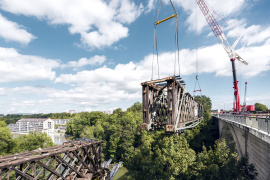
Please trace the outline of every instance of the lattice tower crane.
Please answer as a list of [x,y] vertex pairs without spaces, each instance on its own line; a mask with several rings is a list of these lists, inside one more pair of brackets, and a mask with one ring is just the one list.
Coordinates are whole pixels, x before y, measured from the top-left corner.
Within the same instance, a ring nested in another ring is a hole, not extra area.
[[235,46],[236,46],[240,39],[240,37],[236,40],[232,46],[231,47],[227,40],[225,35],[222,31],[220,27],[208,7],[204,0],[197,0],[197,3],[202,12],[206,19],[209,25],[217,38],[227,53],[229,57],[232,64],[233,79],[234,91],[234,98],[235,98],[233,106],[234,112],[240,112],[241,110],[240,100],[238,84],[236,72],[235,61],[236,59],[245,64],[246,65],[248,65],[249,64],[234,51]]

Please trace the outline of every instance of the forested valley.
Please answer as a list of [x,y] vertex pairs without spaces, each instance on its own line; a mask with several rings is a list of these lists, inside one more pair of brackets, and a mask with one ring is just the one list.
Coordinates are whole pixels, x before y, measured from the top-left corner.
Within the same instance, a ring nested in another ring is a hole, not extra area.
[[66,134],[73,136],[75,138],[83,137],[103,140],[103,156],[105,160],[111,158],[116,162],[123,161],[128,170],[125,179],[165,179],[218,179],[222,180],[227,179],[256,179],[257,173],[253,165],[248,163],[248,157],[239,159],[235,149],[230,149],[227,145],[224,139],[219,139],[218,128],[218,122],[212,118],[210,112],[212,104],[210,98],[205,96],[196,96],[196,100],[204,105],[204,119],[201,124],[194,128],[185,131],[179,135],[173,134],[165,134],[164,130],[147,132],[140,129],[142,122],[142,103],[136,103],[125,111],[118,109],[114,110],[113,114],[107,115],[100,112],[80,113],[73,118],[73,120],[68,122]]
[[[219,139],[218,126],[218,122],[210,115],[211,105],[211,99],[205,96],[196,96],[196,100],[204,105],[204,118],[201,124],[194,128],[187,130],[180,134],[166,134],[164,130],[147,132],[140,129],[142,122],[142,103],[136,103],[125,111],[118,109],[114,110],[112,114],[105,114],[102,112],[82,112],[71,116],[67,114],[60,114],[38,115],[42,117],[61,118],[72,118],[67,125],[66,134],[72,136],[73,139],[82,137],[98,139],[103,141],[103,161],[112,158],[115,163],[121,161],[123,162],[128,171],[122,179],[165,179],[223,179],[256,179],[257,172],[253,165],[248,163],[248,157],[239,159],[235,149],[228,147],[224,139]],[[12,118],[4,117],[7,119],[0,119],[0,155],[4,155],[23,151],[52,146],[53,144],[50,138],[45,134],[39,134],[35,132],[12,139],[11,131],[6,127],[6,123],[16,121]]]

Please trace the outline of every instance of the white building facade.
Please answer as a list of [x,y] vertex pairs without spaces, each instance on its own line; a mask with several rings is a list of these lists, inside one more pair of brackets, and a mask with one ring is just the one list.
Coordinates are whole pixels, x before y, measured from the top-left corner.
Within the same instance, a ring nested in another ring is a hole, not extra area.
[[42,132],[43,128],[43,123],[48,119],[46,118],[25,118],[18,120],[16,123],[16,132],[27,133],[30,131],[34,131],[35,130],[39,132]]
[[19,133],[28,133],[35,130],[39,132],[44,132],[48,134],[48,135],[53,134],[54,134],[55,129],[55,125],[65,126],[69,119],[59,119],[41,118],[24,118],[17,121],[16,124],[9,124],[8,127],[9,127],[11,131]]
[[43,127],[42,132],[44,132],[48,134],[53,134],[54,132],[54,124],[55,126],[54,121],[55,120],[49,119],[45,120],[43,123]]
[[53,120],[55,125],[66,125],[66,123],[70,120],[68,119],[51,119]]

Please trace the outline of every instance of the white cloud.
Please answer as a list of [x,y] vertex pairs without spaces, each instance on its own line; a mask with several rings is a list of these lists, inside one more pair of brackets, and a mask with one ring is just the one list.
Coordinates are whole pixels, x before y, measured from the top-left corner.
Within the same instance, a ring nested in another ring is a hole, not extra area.
[[34,106],[38,104],[34,101],[32,101],[26,100],[28,101],[17,102],[19,101],[14,102],[10,102],[10,106],[14,107],[17,106],[25,106],[23,107],[28,106]]
[[148,13],[153,10],[156,3],[156,0],[149,0],[147,5],[146,10],[145,12]]
[[144,9],[142,4],[141,3],[138,7],[134,2],[130,2],[129,0],[112,0],[110,3],[110,7],[111,7],[116,10],[116,17],[115,15],[114,19],[122,23],[131,23],[137,19],[137,17],[139,17],[143,10]]
[[242,36],[241,42],[245,45],[248,46],[260,43],[263,43],[270,39],[270,26],[268,27],[263,27],[260,25],[254,25],[247,27],[247,24],[245,19],[237,20],[238,19],[233,19],[227,22],[231,26],[229,26],[224,30],[228,30],[228,37],[232,37],[236,38],[238,35]]
[[46,79],[53,80],[55,77],[55,73],[56,72],[51,69],[59,67],[59,62],[56,60],[45,59],[40,57],[27,55],[22,55],[18,53],[15,49],[11,48],[4,48],[0,47],[0,82],[21,81],[31,81],[35,80]]
[[[101,102],[103,103],[109,101],[113,101],[138,98],[139,94],[138,90],[140,89],[140,84],[142,79],[147,80],[149,76],[146,76],[145,71],[142,67],[138,66],[132,62],[131,62],[127,64],[119,64],[113,69],[108,68],[104,67],[91,71],[81,71],[74,75],[70,74],[63,74],[54,81],[69,84],[73,84],[74,83],[78,85],[71,91],[64,93],[65,92],[58,94],[61,95],[67,94],[66,98],[67,97],[74,97],[76,93],[77,95],[80,94],[77,98],[85,98],[87,99],[92,98],[101,100],[99,101],[91,99],[90,103],[97,102],[95,103]],[[87,93],[96,94],[93,96]]]
[[[75,109],[93,109],[98,110],[110,107],[115,107],[115,104],[121,102],[121,104],[128,101],[138,101],[141,97],[141,82],[147,81],[151,79],[151,69],[153,57],[151,53],[138,63],[130,62],[126,64],[118,64],[113,68],[103,67],[92,70],[75,72],[75,74],[62,74],[54,80],[57,83],[63,83],[71,85],[69,89],[58,89],[42,86],[38,86],[34,87],[28,86],[12,88],[0,88],[0,95],[3,97],[15,97],[15,100],[10,100],[16,111],[19,106],[31,109],[44,109],[45,105],[49,109],[53,107],[53,111],[60,107],[66,109],[70,108]],[[222,47],[218,44],[207,47],[202,47],[198,50],[199,64],[199,73],[214,73],[218,76],[232,76],[231,63]],[[244,76],[246,72],[249,77],[255,76],[263,72],[270,70],[270,43],[255,47],[244,47],[236,51],[250,63],[244,70],[238,71],[238,75]],[[194,75],[195,71],[196,50],[184,49],[180,51],[181,67],[181,76]],[[160,76],[163,77],[173,75],[175,55],[174,52],[167,52],[159,54]],[[154,80],[157,78],[157,68],[155,64]],[[238,62],[237,69],[241,68]],[[29,100],[27,97],[31,97]]]
[[8,95],[7,96],[16,94],[17,95],[44,95],[55,92],[55,89],[48,87],[39,88],[41,87],[24,86],[21,86],[23,87],[7,88],[0,88],[0,95],[4,96]]
[[14,22],[8,20],[0,14],[0,25],[1,23],[0,30],[0,37],[4,38],[5,40],[18,42],[23,44],[27,44],[32,40],[36,38],[31,34],[25,30],[24,31],[23,27]]
[[[196,28],[198,33],[201,33],[204,28],[204,27],[208,26],[207,21],[206,21],[204,16],[201,11],[196,2],[198,2],[196,0],[192,1],[175,0],[173,2],[175,6],[181,6],[188,15],[187,22],[188,26],[188,30],[192,31],[196,31]],[[217,0],[219,1],[213,0],[207,0],[207,1],[209,5],[207,5],[212,13],[213,13],[215,17],[218,16],[212,11],[212,7],[213,8],[215,12],[219,14],[222,18],[225,18],[233,14],[240,13],[242,9],[243,11],[245,7],[245,0]],[[169,4],[169,0],[164,1],[168,4]],[[221,19],[217,18],[216,17],[217,21]]]
[[[143,60],[138,63],[119,64],[113,69],[105,67],[100,68],[90,71],[81,71],[76,74],[62,74],[54,81],[69,84],[97,83],[102,82],[106,84],[108,83],[112,83],[124,89],[131,89],[141,82],[151,78],[151,72],[153,56],[148,54]],[[199,73],[214,73],[218,76],[231,76],[231,63],[226,53],[223,49],[221,45],[217,44],[216,45],[205,47],[198,49],[198,53]],[[270,52],[266,49],[270,49],[270,45],[266,44],[258,47],[244,47],[236,51],[250,63],[241,75],[246,75],[249,77],[255,76],[264,71],[268,71],[270,62]],[[181,75],[192,75],[196,70],[195,66],[196,62],[196,50],[183,49],[180,52]],[[174,69],[175,52],[167,52],[159,54],[159,59],[160,75],[161,77],[173,75]],[[157,78],[157,67],[155,61],[154,66],[154,78]]]
[[[69,90],[63,90],[46,87],[40,88],[28,86],[12,88],[0,88],[0,95],[7,97],[10,97],[8,101],[9,105],[15,108],[15,109],[22,108],[26,109],[37,108],[43,109],[47,107],[51,108],[51,112],[56,110],[51,107],[62,108],[66,105],[69,108],[74,107],[92,108],[106,105],[117,102],[121,101],[125,101],[137,99],[140,97],[140,93],[128,93],[124,90],[119,90],[109,84],[106,85],[102,82],[93,84],[91,83],[85,83]],[[10,98],[15,96],[16,94],[16,98]]]
[[101,56],[97,55],[88,59],[86,58],[82,58],[77,61],[71,61],[66,64],[61,65],[62,68],[71,67],[75,69],[83,67],[89,65],[96,65],[96,64],[100,65],[104,63],[106,61],[106,57],[105,56]]
[[0,82],[24,81],[31,81],[48,79],[49,80],[54,80],[56,76],[56,69],[60,68],[65,68],[70,67],[76,70],[79,68],[89,65],[101,65],[106,61],[106,57],[102,55],[101,56],[97,55],[90,58],[82,58],[77,61],[71,61],[66,64],[61,63],[60,60],[50,59],[46,59],[41,57],[29,55],[22,55],[16,50],[12,48],[6,48],[0,47]]
[[123,38],[127,37],[128,35],[128,28],[124,27],[122,24],[114,22],[107,22],[103,23],[100,23],[97,28],[98,28],[98,31],[85,32],[81,32],[81,42],[85,45],[92,47],[100,48],[104,46],[109,46]]
[[241,75],[247,75],[247,77],[252,77],[257,75],[265,71],[269,71],[270,69],[270,53],[269,48],[270,50],[270,44],[265,44],[265,45],[254,47],[244,47],[240,49],[239,49],[238,53],[245,57],[243,57],[244,59],[248,61],[249,65],[243,70],[243,74]]
[[10,113],[15,112],[16,109],[15,108],[11,108],[6,112]]
[[113,0],[109,2],[101,0],[62,0],[26,0],[22,1],[12,0],[0,0],[0,5],[3,10],[19,15],[32,16],[36,17],[42,20],[45,20],[51,24],[62,25],[67,24],[69,27],[70,34],[80,34],[83,45],[89,48],[101,48],[105,46],[109,46],[128,36],[128,28],[123,25],[131,23],[141,14],[143,8],[141,4],[137,5],[129,0]]
[[126,90],[118,88],[114,83],[109,83],[100,82],[96,83],[86,83],[82,84],[76,88],[65,91],[59,91],[50,94],[50,97],[58,99],[62,102],[80,105],[81,106],[90,106],[94,107],[96,106],[103,105],[115,102],[133,100],[140,97],[140,93],[136,92],[127,92]]
[[[114,68],[110,68],[104,67],[89,71],[81,71],[74,74],[61,74],[57,79],[56,77],[55,82],[76,85],[73,89],[66,91],[60,91],[52,94],[53,98],[59,98],[68,102],[80,103],[83,106],[97,106],[101,104],[106,104],[119,101],[137,99],[141,97],[141,87],[140,83],[151,79],[151,71],[153,56],[150,54],[138,63],[130,62],[126,64],[119,64]],[[218,76],[232,76],[231,62],[220,44],[207,47],[203,47],[198,50],[199,64],[199,73],[214,73]],[[259,47],[244,47],[236,51],[245,58],[250,63],[243,71],[238,71],[238,75],[252,77],[266,71],[270,71],[270,52],[266,49],[270,49],[270,45],[257,46]],[[194,74],[196,70],[196,50],[184,49],[180,51],[181,67],[181,75],[184,76]],[[174,68],[175,52],[166,52],[159,55],[160,77],[166,77],[174,74]],[[157,79],[157,68],[155,64],[154,79]],[[237,68],[240,68],[241,64],[237,63]]]

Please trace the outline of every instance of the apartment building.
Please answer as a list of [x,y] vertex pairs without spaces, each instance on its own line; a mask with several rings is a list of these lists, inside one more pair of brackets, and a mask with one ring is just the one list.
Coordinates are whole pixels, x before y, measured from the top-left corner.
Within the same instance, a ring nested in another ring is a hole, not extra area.
[[14,129],[15,129],[15,132],[24,133],[28,133],[29,131],[33,131],[35,130],[39,132],[45,132],[48,134],[52,134],[54,131],[54,121],[48,118],[24,118],[19,120],[18,120]]
[[24,118],[17,121],[16,124],[9,124],[8,127],[9,127],[11,131],[21,133],[28,133],[29,131],[33,131],[35,130],[39,132],[44,132],[48,134],[53,134],[55,130],[55,125],[65,126],[69,119],[59,119],[41,118]]

